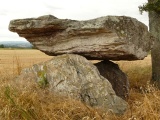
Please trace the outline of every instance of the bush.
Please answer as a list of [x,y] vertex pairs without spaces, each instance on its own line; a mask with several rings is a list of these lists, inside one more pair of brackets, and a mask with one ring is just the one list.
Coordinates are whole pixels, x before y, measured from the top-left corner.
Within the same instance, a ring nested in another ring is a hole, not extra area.
[[1,43],[0,48],[3,48],[6,47],[2,44]]

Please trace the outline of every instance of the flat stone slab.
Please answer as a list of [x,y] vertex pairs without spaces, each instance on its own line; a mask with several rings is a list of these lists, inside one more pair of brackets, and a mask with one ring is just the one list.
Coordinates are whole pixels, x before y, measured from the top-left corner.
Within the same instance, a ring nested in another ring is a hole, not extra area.
[[122,16],[107,16],[89,20],[84,21],[80,21],[65,19],[59,19],[51,15],[47,15],[36,18],[22,19],[12,20],[9,25],[9,30],[13,32],[17,32],[20,37],[24,37],[38,49],[49,55],[54,56],[56,55],[72,53],[82,55],[88,59],[101,60],[135,60],[144,59],[147,55],[151,48],[153,43],[153,38],[148,31],[147,26],[135,19],[130,17]]

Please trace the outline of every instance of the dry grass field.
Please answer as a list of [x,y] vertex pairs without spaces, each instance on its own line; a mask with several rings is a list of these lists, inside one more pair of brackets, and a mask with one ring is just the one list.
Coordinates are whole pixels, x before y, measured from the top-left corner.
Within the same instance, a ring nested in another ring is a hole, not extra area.
[[61,97],[49,92],[45,89],[43,89],[38,86],[32,81],[15,81],[14,77],[15,78],[20,72],[23,68],[32,66],[34,64],[44,61],[48,60],[53,57],[48,56],[41,52],[37,50],[8,50],[0,49],[0,110],[0,120],[160,120],[160,91],[153,86],[149,84],[151,76],[151,60],[150,56],[149,56],[143,60],[139,61],[118,61],[115,63],[119,64],[120,68],[127,74],[130,81],[130,96],[128,100],[129,105],[128,109],[124,115],[118,116],[101,112],[101,110],[97,110],[89,107],[78,101],[68,98]]

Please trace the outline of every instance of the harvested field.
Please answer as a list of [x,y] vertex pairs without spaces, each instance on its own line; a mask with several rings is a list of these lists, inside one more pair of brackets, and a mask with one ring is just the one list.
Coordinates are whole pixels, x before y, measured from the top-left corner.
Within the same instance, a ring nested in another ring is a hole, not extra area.
[[48,56],[41,52],[41,51],[29,49],[15,49],[11,50],[5,49],[0,49],[0,71],[5,70],[3,69],[8,70],[10,70],[8,71],[15,69],[17,64],[20,64],[18,65],[22,67],[22,68],[31,66],[31,65],[44,61],[48,60],[52,58],[52,56]]

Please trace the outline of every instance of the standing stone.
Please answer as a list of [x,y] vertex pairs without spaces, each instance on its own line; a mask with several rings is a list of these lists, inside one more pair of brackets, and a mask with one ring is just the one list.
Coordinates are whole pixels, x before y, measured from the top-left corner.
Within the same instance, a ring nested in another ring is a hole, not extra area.
[[130,17],[122,16],[107,16],[85,21],[80,21],[65,19],[59,19],[51,15],[42,16],[37,18],[21,19],[13,20],[10,22],[9,29],[11,31],[16,32],[22,37],[26,38],[30,42],[38,49],[44,52],[49,55],[53,56],[62,54],[71,53],[82,55],[88,59],[101,60],[133,60],[144,59],[147,55],[151,48],[153,43],[153,39],[148,31],[147,26],[135,19]]
[[70,54],[66,54],[64,55],[58,56],[48,61],[38,64],[35,65],[30,68],[25,69],[17,79],[20,80],[26,79],[30,80],[34,80],[42,87],[48,87],[49,90],[57,94],[71,97],[75,99],[78,99],[91,106],[96,108],[100,108],[107,112],[107,111],[111,111],[114,113],[119,114],[123,114],[127,108],[127,104],[124,100],[117,96],[112,88],[112,86],[108,80],[102,76],[100,74],[96,67],[89,61],[83,57],[78,55]]
[[118,65],[108,60],[104,60],[106,61],[102,61],[98,63],[94,64],[98,69],[101,75],[104,77],[111,83],[112,87],[116,94],[118,96],[125,100],[127,100],[129,96],[129,82],[127,77],[125,73],[120,70]]

